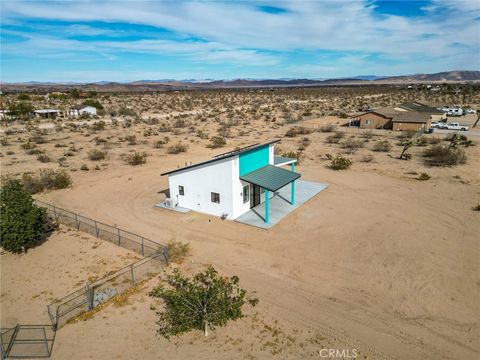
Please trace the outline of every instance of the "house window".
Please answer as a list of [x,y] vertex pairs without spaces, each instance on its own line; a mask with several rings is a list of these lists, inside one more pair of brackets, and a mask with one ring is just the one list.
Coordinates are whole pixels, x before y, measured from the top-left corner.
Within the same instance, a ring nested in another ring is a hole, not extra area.
[[220,204],[220,195],[219,193],[211,192],[211,202]]
[[249,200],[249,185],[247,185],[243,187],[243,203],[247,203]]
[[179,185],[179,195],[182,195],[183,197],[184,193],[184,186]]
[[366,125],[370,125],[371,124],[371,120],[366,119],[368,120],[366,120]]

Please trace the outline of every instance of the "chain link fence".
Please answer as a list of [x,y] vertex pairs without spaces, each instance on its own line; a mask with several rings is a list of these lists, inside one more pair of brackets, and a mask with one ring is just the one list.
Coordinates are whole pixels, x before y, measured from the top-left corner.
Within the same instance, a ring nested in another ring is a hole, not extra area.
[[162,271],[167,263],[167,259],[164,253],[158,252],[129,265],[96,281],[87,284],[83,287],[48,305],[47,308],[50,319],[55,330],[56,330],[65,324],[70,320],[86,312],[91,310],[113,297],[123,293],[138,282]]
[[35,200],[36,204],[46,209],[48,214],[58,222],[75,228],[78,230],[86,232],[92,235],[138,253],[144,256],[149,256],[158,252],[163,252],[168,259],[168,251],[167,247],[156,242],[145,238],[144,237],[119,228],[89,218],[44,202],[39,200]]
[[1,345],[1,359],[16,359],[39,358],[47,358],[51,356],[51,354],[55,337],[55,331],[52,325],[16,325],[15,327],[9,328],[2,328],[0,331]]

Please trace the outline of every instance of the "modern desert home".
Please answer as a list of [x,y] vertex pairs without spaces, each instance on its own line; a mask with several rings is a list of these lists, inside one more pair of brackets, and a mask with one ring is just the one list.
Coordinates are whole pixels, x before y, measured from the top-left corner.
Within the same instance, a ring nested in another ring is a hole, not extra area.
[[160,175],[167,175],[169,182],[169,198],[166,202],[169,207],[180,207],[234,220],[259,204],[264,203],[265,214],[263,218],[265,223],[269,223],[269,202],[279,189],[290,185],[290,197],[289,202],[293,206],[295,202],[295,182],[301,175],[293,170],[297,159],[274,156],[274,145],[281,140],[275,140],[266,143],[256,144],[218,155],[209,160],[166,172]]

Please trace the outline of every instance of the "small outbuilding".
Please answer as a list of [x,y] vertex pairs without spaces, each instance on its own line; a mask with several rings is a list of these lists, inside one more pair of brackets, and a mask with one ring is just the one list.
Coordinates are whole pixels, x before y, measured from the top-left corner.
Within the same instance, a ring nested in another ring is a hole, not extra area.
[[70,109],[68,113],[68,115],[73,116],[81,116],[86,114],[87,115],[93,116],[97,115],[97,110],[94,106],[80,105],[79,106],[75,106]]
[[35,115],[39,117],[48,118],[55,118],[61,114],[61,111],[56,109],[37,109],[39,110],[34,110]]

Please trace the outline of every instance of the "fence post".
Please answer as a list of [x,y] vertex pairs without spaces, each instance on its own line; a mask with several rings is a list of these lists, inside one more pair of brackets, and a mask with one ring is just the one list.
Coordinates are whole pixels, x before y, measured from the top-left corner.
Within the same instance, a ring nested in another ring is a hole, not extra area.
[[144,239],[145,238],[141,237],[141,251],[143,257],[144,255]]
[[88,303],[88,309],[89,311],[93,309],[94,308],[93,299],[93,289],[89,286],[88,282],[85,286],[85,291]]
[[134,273],[133,268],[133,264],[131,264],[130,267],[131,271],[132,285],[132,286],[135,285]]
[[80,224],[78,220],[78,216],[75,212],[75,219],[77,227],[77,230],[79,230]]
[[97,221],[94,220],[96,233],[96,236],[98,239],[99,235],[99,230],[97,225]]
[[120,246],[121,241],[120,230],[121,229],[117,228],[118,240],[118,245]]
[[56,213],[56,209],[55,205],[51,205],[53,206],[54,217],[57,222],[58,222],[57,216]]

